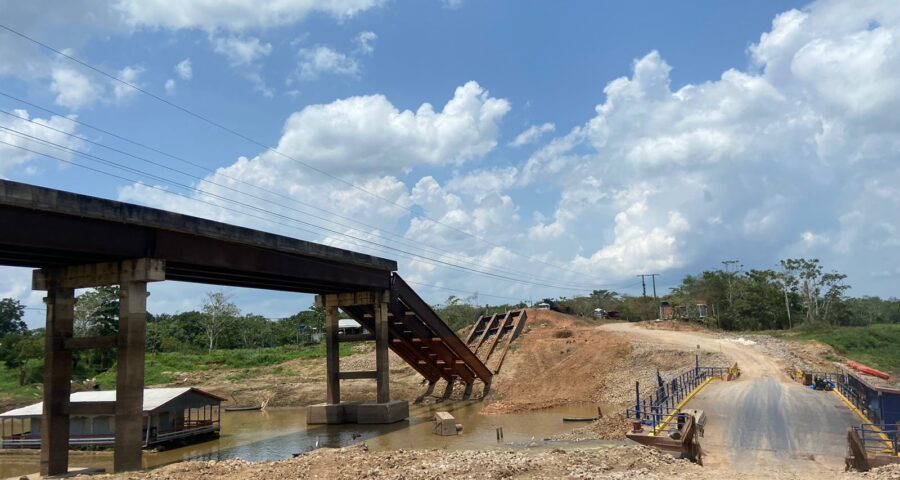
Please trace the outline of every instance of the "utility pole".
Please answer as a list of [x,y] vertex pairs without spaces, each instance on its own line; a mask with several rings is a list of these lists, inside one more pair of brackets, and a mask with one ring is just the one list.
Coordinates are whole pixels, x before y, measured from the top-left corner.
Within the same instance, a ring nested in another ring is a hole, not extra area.
[[733,309],[733,298],[732,281],[734,276],[742,270],[743,265],[740,265],[740,260],[727,260],[720,262],[725,266],[725,270],[727,282],[728,294],[729,309]]
[[657,298],[656,288],[655,281],[655,277],[660,275],[658,274],[641,274],[636,276],[641,277],[642,283],[643,293],[643,297],[647,297],[645,277],[651,277],[652,281],[653,297]]

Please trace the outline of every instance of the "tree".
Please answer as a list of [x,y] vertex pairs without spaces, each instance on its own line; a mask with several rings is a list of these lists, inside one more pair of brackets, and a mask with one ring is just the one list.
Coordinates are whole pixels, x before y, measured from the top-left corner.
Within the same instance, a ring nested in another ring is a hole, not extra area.
[[19,370],[18,381],[20,386],[24,386],[28,381],[28,368],[29,360],[38,360],[43,358],[43,335],[36,331],[31,331],[26,330],[16,333],[8,333],[0,338],[0,360],[9,368]]
[[231,302],[231,296],[222,291],[207,293],[207,297],[201,309],[202,314],[200,322],[208,341],[208,352],[212,352],[220,335],[234,324],[236,318],[240,315],[240,311],[235,304]]
[[74,332],[76,336],[86,336],[107,335],[117,332],[118,328],[119,301],[119,286],[105,286],[91,289],[78,296],[74,311]]
[[726,277],[727,289],[727,296],[729,309],[733,309],[734,305],[734,289],[735,277],[743,270],[743,265],[739,265],[739,260],[727,260],[721,262],[725,268],[724,272]]
[[790,260],[780,260],[781,271],[777,272],[776,280],[780,286],[784,297],[785,306],[788,322],[788,329],[793,328],[793,324],[791,314],[791,304],[790,299],[792,294],[796,293],[798,285],[796,266],[794,262]]
[[[827,321],[830,307],[843,301],[845,292],[851,287],[843,283],[847,276],[836,272],[832,272],[827,274],[822,275],[820,282],[825,292],[822,301],[822,319]],[[833,322],[834,325],[838,323],[837,316]]]
[[[844,294],[850,287],[843,283],[847,276],[834,271],[827,273],[823,273],[823,268],[818,259],[801,259],[787,259],[781,261],[783,275],[787,277],[783,282],[785,285],[789,284],[795,287],[799,292],[806,315],[806,323],[815,324],[827,319],[830,306],[843,300]],[[837,323],[836,319],[833,323]]]
[[5,298],[0,301],[0,336],[10,333],[18,333],[26,331],[27,327],[23,319],[25,307],[21,302],[13,298]]
[[[104,286],[88,290],[78,296],[74,309],[74,333],[75,337],[98,336],[115,336],[118,332],[119,305],[120,301],[118,286]],[[109,349],[91,349],[75,353],[75,367],[76,373],[86,376],[92,376],[113,366],[116,359],[116,351]]]

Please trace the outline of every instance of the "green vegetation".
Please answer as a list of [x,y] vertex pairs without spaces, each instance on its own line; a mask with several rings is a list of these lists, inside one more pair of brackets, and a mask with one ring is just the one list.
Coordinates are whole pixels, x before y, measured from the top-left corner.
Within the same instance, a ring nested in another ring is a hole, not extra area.
[[[150,353],[146,356],[145,381],[148,385],[169,383],[177,380],[176,373],[225,370],[243,370],[236,376],[248,379],[264,367],[280,364],[292,360],[300,359],[323,358],[325,354],[324,343],[306,346],[290,346],[256,349],[216,350],[210,353],[178,353],[174,352]],[[114,388],[116,379],[116,369],[112,368],[95,377],[96,382],[104,389]],[[352,351],[350,344],[342,343],[339,348],[342,356],[350,355]]]
[[675,306],[682,308],[683,318],[699,318],[696,302],[703,299],[709,307],[709,313],[702,318],[708,325],[727,330],[780,330],[796,328],[821,328],[825,326],[861,326],[882,323],[900,323],[900,302],[896,299],[883,299],[876,297],[850,298],[846,294],[850,287],[846,282],[846,276],[837,272],[825,270],[818,259],[783,259],[776,270],[746,270],[736,261],[723,262],[723,268],[704,272],[697,276],[688,275],[665,299]]
[[2,406],[19,406],[35,402],[40,401],[40,389],[35,385],[20,386],[18,369],[8,367],[0,362],[0,411],[6,410]]
[[[272,366],[291,360],[325,357],[325,345],[314,341],[310,333],[323,331],[324,315],[322,311],[312,308],[287,318],[272,320],[256,315],[243,315],[223,292],[208,295],[201,311],[194,311],[175,314],[148,315],[145,383],[150,384],[164,384],[177,380],[178,373],[224,370],[236,370],[236,380],[249,378],[273,370],[280,375],[290,374],[287,370]],[[1,299],[0,304],[0,405],[17,405],[39,400],[43,366],[43,329],[27,330],[21,319],[25,308],[15,299]],[[102,287],[87,291],[78,297],[75,314],[75,336],[112,336],[118,333],[119,292],[117,287]],[[74,352],[73,379],[77,382],[93,380],[104,389],[114,388],[116,383],[115,350],[88,350]],[[351,353],[350,344],[340,344],[341,356]]]
[[450,296],[443,304],[434,306],[433,308],[440,318],[454,331],[458,331],[463,328],[474,323],[481,315],[492,315],[496,313],[501,313],[511,310],[525,308],[527,305],[524,301],[514,305],[509,304],[497,305],[476,305],[477,293],[469,297],[463,298],[455,296]]
[[885,371],[896,374],[900,374],[900,324],[879,324],[863,327],[830,327],[802,330],[791,338],[816,340],[831,346],[839,353],[849,358]]
[[[896,371],[900,362],[900,300],[871,297],[849,298],[846,275],[826,270],[817,259],[783,259],[775,269],[747,270],[737,261],[723,261],[723,268],[685,276],[679,285],[659,298],[625,295],[610,290],[595,290],[589,295],[542,300],[555,309],[593,320],[598,308],[610,317],[633,321],[659,318],[663,301],[670,307],[664,317],[696,322],[726,330],[765,330],[791,332],[793,338],[814,339],[829,344],[842,354],[879,368]],[[324,310],[313,307],[286,318],[274,319],[241,312],[224,291],[208,294],[199,310],[173,314],[148,315],[146,384],[162,384],[174,382],[178,373],[228,370],[234,382],[261,374],[292,375],[292,369],[280,364],[293,359],[325,357],[324,345],[318,342],[324,329]],[[0,299],[0,405],[35,400],[42,379],[44,338],[42,329],[26,330],[22,317],[24,306],[14,299]],[[117,287],[103,287],[83,292],[76,303],[75,336],[105,336],[118,334],[119,293]],[[467,298],[452,296],[432,308],[456,332],[473,323],[478,317],[526,307],[527,303],[479,305],[477,293]],[[115,351],[91,350],[74,353],[73,378],[77,381],[93,379],[104,389],[115,386]],[[351,346],[341,343],[341,355],[350,354]]]

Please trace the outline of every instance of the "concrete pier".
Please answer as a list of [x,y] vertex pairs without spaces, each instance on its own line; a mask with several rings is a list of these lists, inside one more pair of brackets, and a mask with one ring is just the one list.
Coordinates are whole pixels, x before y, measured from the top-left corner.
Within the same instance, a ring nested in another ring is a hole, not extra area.
[[[394,423],[408,418],[409,412],[408,401],[390,400],[389,375],[389,314],[390,291],[385,291],[365,292],[320,295],[316,297],[316,305],[325,309],[326,325],[326,403],[308,406],[307,424],[336,424],[345,423],[378,424]],[[340,341],[359,340],[357,336],[345,339],[338,333],[339,307],[363,307],[367,309],[368,315],[374,322],[375,357],[376,371],[343,372],[340,369],[339,346]],[[375,402],[341,402],[340,381],[353,379],[376,379]]]
[[[34,270],[32,289],[47,291],[47,320],[45,342],[44,405],[42,420],[41,475],[45,476],[65,474],[68,470],[69,433],[70,429],[69,414],[78,413],[70,403],[73,351],[100,348],[117,348],[117,390],[114,409],[115,419],[114,470],[118,472],[142,468],[143,424],[144,357],[146,338],[146,318],[147,282],[165,280],[165,261],[150,259],[134,259],[121,261]],[[117,337],[93,337],[73,338],[75,289],[96,287],[108,285],[120,285],[119,329]],[[92,406],[77,405],[81,408],[92,408]]]

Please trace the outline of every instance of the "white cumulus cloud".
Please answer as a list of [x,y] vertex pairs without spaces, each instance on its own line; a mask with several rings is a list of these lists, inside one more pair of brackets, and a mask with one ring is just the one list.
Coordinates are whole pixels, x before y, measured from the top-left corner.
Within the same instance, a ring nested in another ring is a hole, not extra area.
[[524,131],[517,135],[515,139],[509,144],[518,147],[534,143],[540,140],[545,134],[555,132],[555,124],[547,122],[541,125],[533,125]]
[[227,0],[172,1],[164,0],[118,0],[114,5],[114,9],[121,13],[125,22],[134,27],[178,29],[201,29],[208,32],[213,32],[221,30],[240,31],[251,29],[264,29],[293,24],[303,20],[312,12],[321,12],[339,19],[348,18],[382,4],[383,0]]
[[270,43],[262,42],[259,38],[251,36],[242,36],[232,35],[227,37],[215,37],[211,39],[214,46],[214,51],[225,56],[229,61],[232,66],[248,66],[271,54],[272,50],[272,46]]
[[193,71],[192,62],[190,58],[186,58],[174,66],[174,71],[178,77],[182,80],[191,80],[193,76]]
[[361,53],[369,55],[373,53],[375,49],[374,44],[378,37],[374,32],[369,31],[365,31],[360,33],[356,36],[355,41],[357,44],[357,50]]
[[58,105],[74,110],[76,110],[93,104],[101,98],[103,91],[102,86],[96,83],[92,79],[80,72],[74,69],[66,67],[57,67],[52,70],[50,89],[56,96],[54,102]]
[[303,48],[298,51],[298,63],[296,72],[296,76],[301,80],[307,81],[317,79],[324,74],[349,76],[350,77],[359,77],[360,67],[356,59],[343,53],[337,51],[329,47],[320,45],[308,48]]
[[0,178],[9,170],[23,171],[35,171],[28,165],[38,159],[42,159],[42,165],[53,165],[53,169],[62,168],[62,165],[54,165],[55,161],[17,147],[23,147],[36,152],[47,152],[56,157],[67,159],[71,158],[71,154],[64,151],[49,149],[39,143],[35,139],[53,143],[67,148],[78,149],[83,146],[81,141],[76,137],[75,124],[63,117],[53,116],[46,118],[32,117],[27,110],[12,110],[12,115],[0,115],[0,140],[5,143],[0,144]]

